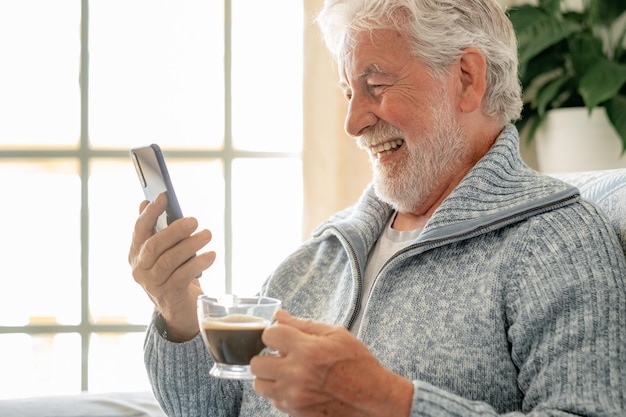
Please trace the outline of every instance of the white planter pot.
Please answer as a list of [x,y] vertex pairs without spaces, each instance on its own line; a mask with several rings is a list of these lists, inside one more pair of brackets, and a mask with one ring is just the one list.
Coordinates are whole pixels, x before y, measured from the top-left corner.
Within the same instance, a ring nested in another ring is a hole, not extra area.
[[597,108],[589,115],[586,108],[567,108],[550,110],[546,118],[536,133],[535,140],[538,167],[540,171],[553,173],[620,168],[626,168],[626,155],[621,155],[621,141],[609,121],[604,108]]

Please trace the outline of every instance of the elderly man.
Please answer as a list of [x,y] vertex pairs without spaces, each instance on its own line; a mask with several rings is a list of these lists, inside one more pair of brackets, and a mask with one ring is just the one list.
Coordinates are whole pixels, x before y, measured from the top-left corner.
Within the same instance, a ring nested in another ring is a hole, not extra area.
[[612,227],[595,206],[581,199],[576,189],[530,170],[519,157],[517,130],[509,123],[519,117],[521,105],[515,38],[510,22],[494,0],[328,0],[317,19],[338,64],[340,84],[350,105],[344,128],[371,157],[374,177],[357,204],[331,217],[271,275],[260,292],[283,300],[285,310],[276,314],[277,324],[264,331],[263,341],[280,355],[256,356],[252,361],[253,383],[219,379],[208,376],[211,360],[199,335],[195,316],[196,298],[202,291],[196,277],[214,261],[215,253],[206,252],[186,261],[211,240],[209,230],[195,232],[197,221],[188,217],[153,235],[153,225],[165,206],[165,196],[145,207],[137,221],[130,254],[134,277],[154,300],[157,309],[146,339],[145,356],[154,391],[166,412],[173,416],[388,416],[479,416],[514,413],[537,416],[570,415],[624,415],[626,368],[626,260]]

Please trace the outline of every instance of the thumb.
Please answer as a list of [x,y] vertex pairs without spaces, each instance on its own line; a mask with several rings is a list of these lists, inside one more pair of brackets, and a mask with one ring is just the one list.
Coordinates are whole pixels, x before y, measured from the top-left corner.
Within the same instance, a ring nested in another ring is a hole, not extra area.
[[292,327],[308,334],[315,335],[322,335],[330,333],[334,327],[332,326],[309,319],[302,319],[293,316],[286,311],[281,309],[275,313],[275,320],[280,324]]

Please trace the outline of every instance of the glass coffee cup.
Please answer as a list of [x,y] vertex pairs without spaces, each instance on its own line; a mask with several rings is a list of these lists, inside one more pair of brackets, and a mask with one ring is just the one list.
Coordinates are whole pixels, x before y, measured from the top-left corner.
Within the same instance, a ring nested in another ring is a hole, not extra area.
[[199,327],[206,346],[215,362],[209,373],[214,377],[232,379],[254,379],[254,375],[250,371],[250,360],[256,355],[261,354],[266,347],[261,339],[263,331],[272,323],[275,313],[281,306],[281,300],[263,296],[239,297],[232,295],[216,298],[205,295],[200,295],[197,302]]

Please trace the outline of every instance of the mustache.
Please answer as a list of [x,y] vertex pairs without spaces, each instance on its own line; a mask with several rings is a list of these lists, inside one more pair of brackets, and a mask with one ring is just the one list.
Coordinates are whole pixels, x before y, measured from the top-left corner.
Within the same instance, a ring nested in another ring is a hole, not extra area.
[[403,131],[390,124],[379,122],[362,135],[355,137],[358,148],[367,149],[375,145],[378,145],[386,142],[392,139],[404,139],[404,135]]

